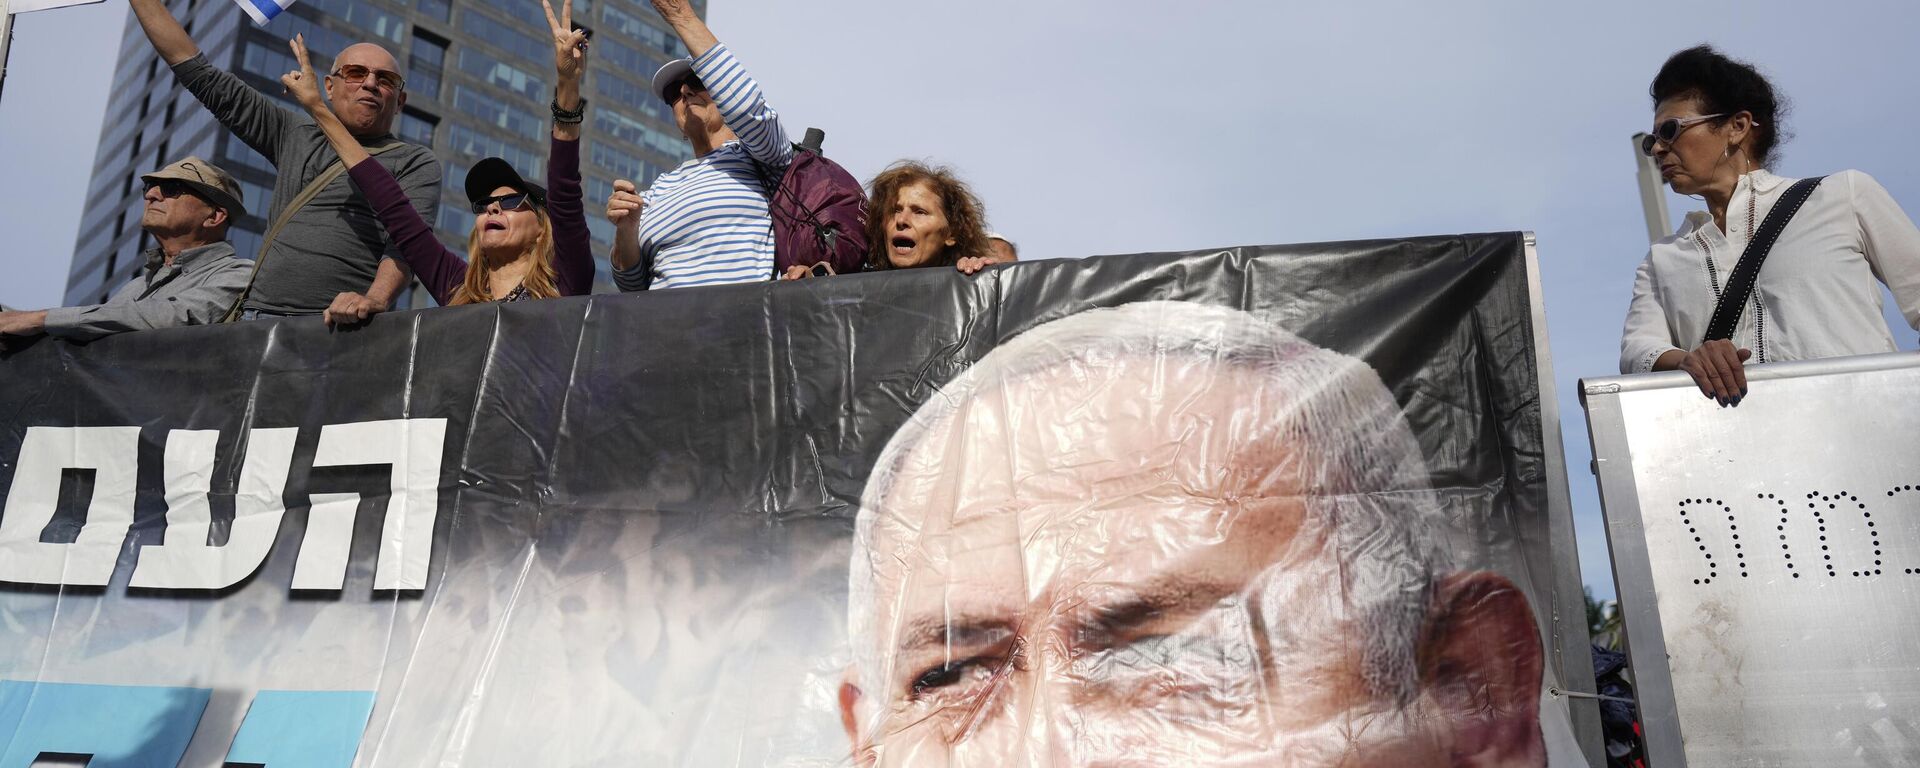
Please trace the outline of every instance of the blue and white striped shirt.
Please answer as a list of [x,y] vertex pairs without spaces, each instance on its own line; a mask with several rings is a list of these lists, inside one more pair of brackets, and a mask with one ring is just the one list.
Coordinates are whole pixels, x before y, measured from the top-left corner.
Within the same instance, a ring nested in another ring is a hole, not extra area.
[[640,260],[632,270],[614,270],[615,283],[624,291],[772,280],[775,252],[766,189],[753,161],[761,162],[775,184],[791,160],[793,149],[775,111],[768,107],[758,86],[724,45],[717,45],[693,61],[693,69],[708,90],[725,122],[738,138],[702,157],[694,158],[657,177],[641,197],[644,202],[639,232]]

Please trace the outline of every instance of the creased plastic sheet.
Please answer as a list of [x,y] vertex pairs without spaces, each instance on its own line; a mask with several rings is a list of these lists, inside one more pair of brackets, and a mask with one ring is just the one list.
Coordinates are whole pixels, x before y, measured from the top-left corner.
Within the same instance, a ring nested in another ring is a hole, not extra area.
[[[1027,262],[972,278],[936,271],[388,314],[361,331],[328,333],[309,320],[149,332],[78,346],[42,340],[0,362],[0,487],[10,489],[0,533],[0,752],[31,750],[52,698],[90,695],[81,685],[211,692],[203,710],[127,718],[158,749],[191,723],[182,765],[221,765],[239,733],[292,733],[309,713],[301,743],[328,750],[364,718],[353,764],[365,766],[1578,765],[1568,706],[1548,689],[1590,690],[1582,635],[1563,643],[1555,615],[1579,615],[1579,584],[1558,577],[1573,552],[1551,519],[1522,242],[1515,234]],[[123,537],[107,586],[90,586],[62,545]],[[110,509],[124,468],[133,467],[132,527],[89,511]],[[279,498],[256,491],[286,472]]]

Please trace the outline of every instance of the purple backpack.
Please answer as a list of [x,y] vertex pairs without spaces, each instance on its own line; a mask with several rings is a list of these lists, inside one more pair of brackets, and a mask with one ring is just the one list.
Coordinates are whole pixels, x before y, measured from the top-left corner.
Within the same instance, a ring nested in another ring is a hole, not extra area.
[[763,177],[763,182],[769,189],[769,206],[775,243],[775,278],[792,266],[810,266],[827,261],[838,274],[861,272],[868,254],[866,231],[866,197],[860,183],[845,169],[822,155],[819,148],[824,135],[817,129],[808,129],[804,142],[795,145],[793,158],[776,185]]

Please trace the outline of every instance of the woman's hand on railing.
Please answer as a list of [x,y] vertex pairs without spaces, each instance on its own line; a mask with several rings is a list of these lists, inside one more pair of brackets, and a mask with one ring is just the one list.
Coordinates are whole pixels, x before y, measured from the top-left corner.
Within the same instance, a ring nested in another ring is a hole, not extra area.
[[1689,374],[1707,397],[1713,398],[1723,406],[1736,405],[1747,392],[1747,384],[1743,364],[1752,354],[1749,349],[1737,348],[1729,340],[1709,340],[1683,356],[1677,368]]

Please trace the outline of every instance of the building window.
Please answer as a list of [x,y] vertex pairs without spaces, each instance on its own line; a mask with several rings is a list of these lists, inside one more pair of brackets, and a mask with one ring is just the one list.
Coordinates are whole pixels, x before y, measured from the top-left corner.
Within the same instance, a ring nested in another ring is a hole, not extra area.
[[[302,35],[309,50],[310,60],[317,63],[316,69],[330,66],[333,57],[358,40],[294,13],[281,13],[266,28],[280,41],[274,48],[290,62],[291,55],[284,41],[289,40],[297,34]],[[250,70],[272,79],[293,69],[295,65],[286,68],[266,70]],[[399,42],[401,38],[397,33],[389,39]]]
[[399,137],[406,141],[428,147],[432,146],[438,120],[428,115],[408,109],[401,114],[398,126]]
[[249,259],[257,257],[263,242],[263,238],[261,234],[248,229],[234,227],[229,230],[229,240],[239,257]]
[[610,245],[614,238],[614,225],[603,217],[588,217],[587,222],[592,242],[604,247]]
[[421,30],[416,30],[411,46],[407,80],[410,90],[428,97],[438,99],[441,79],[448,42]]
[[475,215],[469,210],[444,202],[440,205],[436,222],[436,228],[450,235],[464,236],[472,231],[475,223]]
[[690,155],[690,148],[683,137],[666,133],[633,118],[609,109],[595,110],[594,131],[626,143],[649,148],[665,156],[679,160]]
[[[286,73],[298,69],[298,64],[285,45],[276,46],[256,40],[249,40],[242,54],[242,67],[245,71],[259,74],[265,77],[278,77],[270,73]],[[310,51],[310,60],[323,62],[318,66],[324,67],[330,62],[315,51]]]
[[520,146],[511,144],[485,135],[458,123],[450,124],[446,151],[442,156],[469,163],[488,156],[502,157],[526,178],[538,179],[545,174],[545,159]]
[[469,47],[463,47],[457,58],[457,66],[461,71],[480,79],[490,85],[513,91],[536,101],[542,101],[546,86],[542,81],[523,69],[506,63],[482,51]]
[[444,176],[442,185],[443,189],[460,191],[464,189],[464,182],[469,166],[459,161],[442,160]]
[[658,172],[652,165],[612,147],[601,141],[593,141],[590,153],[591,163],[618,178],[634,181],[637,187],[646,187]]
[[649,45],[663,52],[671,52],[674,39],[665,31],[613,6],[607,6],[602,9],[602,18],[611,31],[623,36]]
[[[513,55],[529,61],[550,61],[554,53],[550,39],[534,36],[523,30],[496,20],[484,14],[470,10],[463,13],[460,25],[463,30],[483,41],[496,46]],[[546,29],[543,18],[540,28]]]
[[242,204],[249,213],[264,219],[270,210],[271,190],[263,186],[246,181],[239,181],[242,193]]
[[[512,18],[527,28],[541,30],[543,35],[549,28],[545,13],[538,2],[507,2],[492,4],[491,8]],[[574,0],[572,7],[572,20],[577,24],[586,26],[591,17],[592,5],[588,0]],[[556,19],[563,13],[563,0],[550,0]]]
[[612,196],[612,183],[593,176],[586,176],[584,179],[583,190],[588,207],[592,209],[592,203],[606,201]]
[[[397,43],[404,40],[405,23],[398,17],[360,0],[302,0],[302,5],[320,10],[329,15],[347,22],[356,28]],[[330,49],[335,53],[343,50],[343,46]],[[283,14],[283,18],[292,14]]]
[[[601,104],[617,104],[623,107],[637,109],[649,116],[668,122],[673,121],[665,104],[646,86],[639,85],[620,77],[610,76],[605,72],[597,72],[593,80],[593,86]],[[650,77],[651,72],[644,76]]]
[[618,70],[634,73],[647,77],[669,61],[663,53],[646,51],[621,42],[610,36],[606,39],[594,39],[594,51]]
[[275,167],[264,157],[236,137],[229,136],[225,144],[225,150],[221,160],[222,166],[230,170],[241,168],[251,169],[270,176],[278,174]]
[[455,108],[516,135],[529,137],[538,136],[545,122],[528,111],[502,102],[477,90],[470,89],[462,85],[454,85],[453,100]]
[[419,0],[417,8],[425,15],[444,22],[450,18],[450,5],[448,0]]

